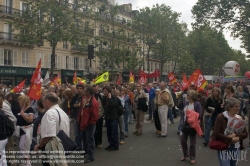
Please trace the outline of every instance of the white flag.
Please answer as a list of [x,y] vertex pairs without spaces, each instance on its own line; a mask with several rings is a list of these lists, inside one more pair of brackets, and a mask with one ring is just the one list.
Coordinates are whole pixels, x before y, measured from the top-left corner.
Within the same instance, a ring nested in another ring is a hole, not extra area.
[[50,80],[49,75],[48,70],[44,78],[43,82],[43,86],[45,86],[49,84],[50,82]]

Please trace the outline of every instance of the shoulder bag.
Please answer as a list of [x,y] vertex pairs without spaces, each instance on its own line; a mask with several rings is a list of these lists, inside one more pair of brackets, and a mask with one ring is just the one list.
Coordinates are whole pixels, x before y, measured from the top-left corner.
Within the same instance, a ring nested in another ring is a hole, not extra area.
[[57,136],[61,141],[64,148],[64,151],[66,151],[65,155],[69,155],[70,153],[70,151],[74,151],[77,147],[76,145],[68,136],[64,131],[60,129],[61,119],[60,115],[57,109],[56,110],[59,116],[59,131],[57,135]]

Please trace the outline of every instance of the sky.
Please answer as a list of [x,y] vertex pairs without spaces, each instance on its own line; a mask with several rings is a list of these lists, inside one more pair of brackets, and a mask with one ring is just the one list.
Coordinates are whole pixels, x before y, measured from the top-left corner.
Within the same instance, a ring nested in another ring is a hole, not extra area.
[[[181,13],[180,22],[182,21],[187,23],[190,30],[191,30],[191,23],[195,21],[192,19],[192,15],[191,10],[198,0],[154,0],[116,0],[116,4],[117,2],[119,5],[123,4],[132,3],[132,6],[133,10],[137,10],[146,6],[151,7],[157,3],[160,4],[164,4],[171,7],[173,11],[175,11],[179,13]],[[246,53],[246,51],[244,49],[240,48],[241,43],[239,39],[234,39],[231,37],[230,36],[230,32],[226,32],[226,30],[224,33],[225,37],[228,42],[229,46],[233,48],[233,49],[242,50],[242,52]]]

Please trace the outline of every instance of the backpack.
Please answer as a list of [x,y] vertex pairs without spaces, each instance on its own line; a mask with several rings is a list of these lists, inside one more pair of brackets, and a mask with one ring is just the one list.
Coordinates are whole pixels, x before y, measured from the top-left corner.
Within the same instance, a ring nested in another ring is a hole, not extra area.
[[182,110],[183,108],[184,110],[184,102],[183,93],[181,93],[177,100],[177,108]]
[[5,136],[9,137],[12,136],[15,130],[15,127],[13,122],[6,116],[2,110],[0,110],[0,125],[1,123],[0,132],[0,136],[3,137],[7,137]]
[[125,111],[119,98],[117,96],[118,106],[117,110],[118,116],[122,116],[124,114],[124,110]]

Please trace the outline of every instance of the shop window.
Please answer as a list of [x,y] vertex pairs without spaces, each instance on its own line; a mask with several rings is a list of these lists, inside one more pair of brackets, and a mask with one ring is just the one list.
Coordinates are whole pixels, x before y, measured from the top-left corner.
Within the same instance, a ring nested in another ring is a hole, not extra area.
[[29,67],[29,59],[28,52],[22,52],[22,66],[25,67]]

